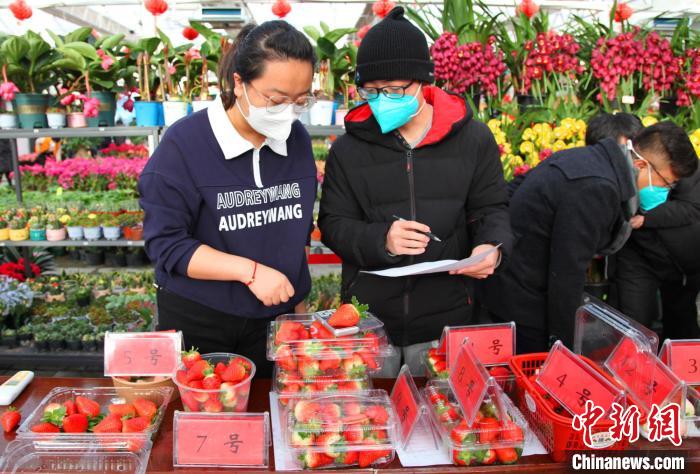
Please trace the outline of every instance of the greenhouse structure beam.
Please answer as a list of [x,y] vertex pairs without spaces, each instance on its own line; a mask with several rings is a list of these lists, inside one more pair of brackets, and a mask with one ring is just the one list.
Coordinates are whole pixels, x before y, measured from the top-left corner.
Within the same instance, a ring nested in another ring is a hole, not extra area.
[[72,23],[78,26],[94,28],[98,33],[110,35],[113,34],[123,34],[128,38],[135,37],[135,30],[131,30],[122,24],[113,20],[98,12],[92,9],[74,5],[72,6],[52,6],[41,8],[45,12]]

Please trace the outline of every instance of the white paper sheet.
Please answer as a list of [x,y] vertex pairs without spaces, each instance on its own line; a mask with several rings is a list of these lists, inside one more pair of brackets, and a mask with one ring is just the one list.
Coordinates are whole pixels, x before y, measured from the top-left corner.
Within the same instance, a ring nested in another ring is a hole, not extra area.
[[459,270],[482,262],[485,258],[497,250],[499,246],[487,251],[462,260],[444,260],[432,262],[425,262],[417,264],[375,271],[362,271],[362,272],[379,276],[388,277],[398,277],[446,272],[455,270]]

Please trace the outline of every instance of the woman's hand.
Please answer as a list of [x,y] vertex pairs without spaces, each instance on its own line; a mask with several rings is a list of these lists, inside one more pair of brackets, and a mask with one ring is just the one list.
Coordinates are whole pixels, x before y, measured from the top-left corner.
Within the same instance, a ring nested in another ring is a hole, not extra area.
[[[249,286],[250,291],[266,306],[273,306],[288,302],[294,296],[295,292],[293,287],[285,275],[276,270],[258,263],[255,277],[255,281]],[[252,275],[252,267],[251,269],[251,277]]]

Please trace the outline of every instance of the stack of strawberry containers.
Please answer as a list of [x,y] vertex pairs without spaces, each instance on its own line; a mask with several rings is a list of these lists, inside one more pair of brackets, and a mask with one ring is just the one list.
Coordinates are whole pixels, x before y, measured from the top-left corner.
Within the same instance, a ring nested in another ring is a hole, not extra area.
[[372,390],[371,375],[381,370],[385,359],[394,352],[381,322],[354,299],[352,304],[341,305],[338,309],[310,314],[282,315],[270,324],[268,338],[268,359],[275,361],[272,390],[278,395],[282,416],[281,423],[287,449],[293,452],[299,468],[362,467],[375,466],[391,461],[394,456],[394,440],[395,418],[388,395],[382,390]]

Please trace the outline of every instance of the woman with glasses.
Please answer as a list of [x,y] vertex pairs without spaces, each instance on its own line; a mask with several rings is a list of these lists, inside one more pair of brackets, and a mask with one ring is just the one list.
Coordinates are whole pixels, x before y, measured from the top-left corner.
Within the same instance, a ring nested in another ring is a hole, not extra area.
[[[349,302],[354,295],[382,320],[392,341],[401,351],[385,363],[384,376],[395,376],[403,362],[415,373],[421,370],[420,354],[440,337],[445,326],[470,324],[472,319],[472,280],[489,278],[510,248],[511,236],[506,207],[507,197],[497,143],[486,125],[473,119],[473,114],[463,98],[432,86],[434,70],[424,34],[406,19],[402,7],[396,7],[386,18],[369,30],[358,49],[356,81],[359,95],[368,102],[350,111],[345,120],[347,134],[335,141],[327,161],[319,218],[323,241],[342,258],[342,299]],[[460,259],[487,251],[492,252],[481,262],[458,272],[384,279],[363,271],[449,259]]]
[[303,301],[311,285],[305,250],[311,230],[316,189],[316,172],[309,135],[296,118],[314,102],[309,94],[316,60],[313,48],[304,35],[284,21],[270,21],[257,26],[246,26],[221,61],[219,75],[222,92],[220,98],[208,108],[181,120],[169,128],[141,176],[139,184],[141,204],[145,211],[144,234],[146,249],[157,269],[159,330],[182,329],[187,346],[197,346],[201,352],[233,352],[247,356],[255,362],[259,374],[269,377],[271,366],[265,357],[266,331],[270,320],[280,314],[303,310]]

